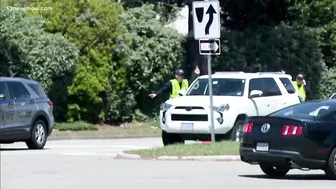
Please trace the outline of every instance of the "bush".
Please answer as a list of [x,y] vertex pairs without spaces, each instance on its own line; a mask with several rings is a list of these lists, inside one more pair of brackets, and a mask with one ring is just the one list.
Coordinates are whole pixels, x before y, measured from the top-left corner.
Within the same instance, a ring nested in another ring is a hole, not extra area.
[[97,128],[90,124],[83,122],[72,122],[68,123],[56,123],[55,128],[56,129],[60,131],[93,131],[98,130]]

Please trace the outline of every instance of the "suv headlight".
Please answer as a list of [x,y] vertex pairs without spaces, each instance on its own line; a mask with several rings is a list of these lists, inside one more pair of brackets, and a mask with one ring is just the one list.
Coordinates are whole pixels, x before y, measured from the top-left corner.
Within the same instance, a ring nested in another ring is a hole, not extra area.
[[230,108],[228,104],[224,104],[219,106],[214,106],[214,110],[217,111],[222,112],[228,110]]
[[160,109],[163,111],[166,111],[173,106],[171,104],[163,103],[160,105]]

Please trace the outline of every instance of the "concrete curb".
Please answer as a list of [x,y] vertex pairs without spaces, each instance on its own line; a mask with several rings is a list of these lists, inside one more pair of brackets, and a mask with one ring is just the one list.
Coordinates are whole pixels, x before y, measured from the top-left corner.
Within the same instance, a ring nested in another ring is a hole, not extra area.
[[139,155],[133,154],[128,154],[123,152],[119,152],[115,157],[115,159],[123,159],[134,160],[138,160],[142,159]]
[[[220,155],[216,156],[161,156],[151,160],[161,160],[165,161],[170,160],[176,160],[195,161],[224,161],[228,162],[235,161],[241,161],[240,156],[232,155]],[[147,160],[149,159],[144,159],[139,156],[140,155],[131,154],[123,153],[125,152],[121,152],[116,155],[115,159],[119,159],[138,160]]]
[[161,156],[156,159],[161,160],[181,160],[198,161],[240,161],[240,156],[228,155],[219,155],[217,156]]

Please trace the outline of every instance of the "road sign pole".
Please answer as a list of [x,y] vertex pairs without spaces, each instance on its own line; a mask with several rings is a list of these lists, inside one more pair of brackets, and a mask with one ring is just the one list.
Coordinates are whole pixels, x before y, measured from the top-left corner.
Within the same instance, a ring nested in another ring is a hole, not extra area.
[[219,42],[220,36],[220,6],[218,0],[205,0],[203,1],[193,1],[193,11],[192,9],[193,17],[193,25],[194,39],[199,41],[200,55],[207,55],[208,77],[208,83],[210,102],[210,120],[211,142],[215,143],[214,111],[213,102],[213,90],[211,62],[211,55],[220,55],[220,40]]
[[210,122],[211,138],[211,142],[214,143],[215,143],[215,134],[214,121],[214,117],[213,112],[214,114],[213,107],[213,91],[212,80],[212,76],[211,55],[207,55],[207,59],[208,73],[208,83],[210,102]]

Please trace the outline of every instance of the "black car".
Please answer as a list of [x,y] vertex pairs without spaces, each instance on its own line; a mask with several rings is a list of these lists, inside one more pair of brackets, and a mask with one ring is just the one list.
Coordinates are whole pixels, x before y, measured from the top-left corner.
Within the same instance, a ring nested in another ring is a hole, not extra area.
[[240,147],[240,155],[242,161],[251,164],[258,164],[263,172],[270,177],[281,177],[286,175],[290,169],[299,169],[303,170],[318,169],[324,170],[327,176],[332,179],[336,179],[336,100],[325,100],[323,101],[311,101],[288,107],[273,113],[267,116],[250,117],[248,121],[242,128],[243,135]]

